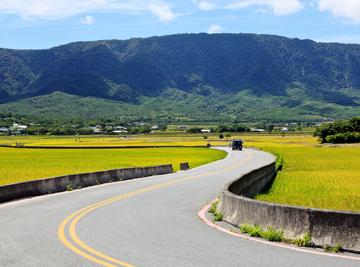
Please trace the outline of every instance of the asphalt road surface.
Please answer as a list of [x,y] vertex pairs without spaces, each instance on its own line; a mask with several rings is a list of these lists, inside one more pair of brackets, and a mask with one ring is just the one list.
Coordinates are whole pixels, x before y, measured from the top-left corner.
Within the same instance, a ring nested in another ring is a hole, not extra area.
[[84,189],[17,201],[0,205],[0,266],[121,266],[287,266],[360,266],[360,261],[306,253],[268,245],[232,236],[210,227],[199,219],[197,213],[204,206],[218,196],[226,182],[235,178],[246,171],[269,163],[272,159],[271,155],[260,151],[250,150],[232,152],[227,149],[229,153],[228,158],[189,171],[97,186]]

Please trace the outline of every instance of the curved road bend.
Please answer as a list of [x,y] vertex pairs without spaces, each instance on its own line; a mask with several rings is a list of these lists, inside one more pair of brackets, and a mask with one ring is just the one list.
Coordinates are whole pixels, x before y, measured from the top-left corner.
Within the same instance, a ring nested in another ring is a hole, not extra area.
[[218,196],[225,183],[252,168],[264,165],[271,161],[272,156],[263,152],[251,150],[233,152],[226,148],[229,154],[226,159],[185,172],[109,184],[68,192],[22,200],[0,205],[0,266],[110,266],[229,266],[360,266],[359,261],[331,257],[300,252],[233,237],[209,227],[198,218],[197,213],[203,206]]

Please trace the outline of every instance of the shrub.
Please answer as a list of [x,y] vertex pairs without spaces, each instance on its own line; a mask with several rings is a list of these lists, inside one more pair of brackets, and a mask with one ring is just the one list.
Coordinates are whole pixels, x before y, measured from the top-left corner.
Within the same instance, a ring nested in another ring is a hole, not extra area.
[[191,133],[201,133],[201,128],[195,127],[193,128],[191,128],[186,132]]
[[[360,141],[358,136],[360,131],[360,117],[355,117],[350,120],[346,120],[338,121],[331,123],[324,124],[317,128],[314,133],[314,136],[318,136],[322,144],[326,142],[336,143],[358,142]],[[346,141],[351,140],[353,141]]]
[[341,133],[327,136],[325,140],[328,143],[355,143],[360,142],[360,133],[358,132],[349,132],[347,133]]

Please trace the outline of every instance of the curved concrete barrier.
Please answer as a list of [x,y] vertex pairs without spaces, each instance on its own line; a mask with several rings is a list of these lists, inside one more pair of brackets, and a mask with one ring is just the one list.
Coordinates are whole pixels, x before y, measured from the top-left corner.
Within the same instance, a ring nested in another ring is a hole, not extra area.
[[325,210],[292,206],[265,202],[258,201],[251,198],[266,188],[276,176],[275,162],[270,164],[259,169],[252,170],[226,185],[220,196],[219,210],[223,215],[223,220],[233,225],[238,226],[246,223],[261,226],[265,228],[270,226],[276,229],[283,230],[287,237],[292,238],[301,235],[305,233],[309,233],[316,245],[327,245],[334,246],[341,243],[342,248],[351,251],[360,252],[360,213],[352,212]]
[[58,192],[101,184],[116,181],[126,180],[150,176],[172,173],[173,169],[171,164],[167,165],[163,165],[150,167],[129,168],[117,169],[87,173],[68,175],[56,177],[13,184],[2,186],[0,186],[0,203],[12,200],[28,197],[36,196]]

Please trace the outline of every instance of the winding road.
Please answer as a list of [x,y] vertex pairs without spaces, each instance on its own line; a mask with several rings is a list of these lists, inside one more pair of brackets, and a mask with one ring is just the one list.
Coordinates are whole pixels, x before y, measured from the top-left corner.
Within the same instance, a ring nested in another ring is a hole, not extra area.
[[218,196],[226,182],[251,169],[265,165],[273,160],[271,155],[260,151],[252,150],[238,151],[234,152],[226,149],[230,155],[225,159],[184,172],[108,184],[67,192],[16,201],[0,205],[0,266],[113,266],[238,266],[360,266],[360,261],[307,253],[238,238],[216,230],[208,226],[198,218],[198,211],[204,206]]

